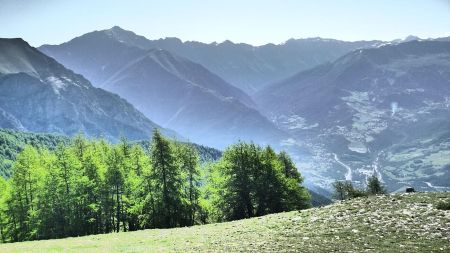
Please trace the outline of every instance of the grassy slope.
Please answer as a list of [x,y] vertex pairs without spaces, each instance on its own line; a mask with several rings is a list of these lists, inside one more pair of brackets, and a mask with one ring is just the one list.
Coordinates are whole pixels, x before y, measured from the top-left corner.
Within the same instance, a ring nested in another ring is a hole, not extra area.
[[326,207],[271,215],[251,219],[232,222],[173,229],[151,230],[55,240],[19,243],[0,245],[0,252],[165,252],[169,251],[184,252],[229,252],[244,251],[267,252],[271,251],[292,252],[437,252],[450,252],[450,211],[443,211],[435,208],[436,203],[443,201],[450,201],[450,193],[417,193],[415,194],[399,194],[358,199],[335,204]]

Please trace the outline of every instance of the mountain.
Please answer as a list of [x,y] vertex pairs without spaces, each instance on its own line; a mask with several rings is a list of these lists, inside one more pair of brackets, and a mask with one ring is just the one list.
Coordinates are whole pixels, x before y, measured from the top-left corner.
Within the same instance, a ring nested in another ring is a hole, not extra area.
[[[101,89],[93,87],[83,76],[76,74],[53,59],[45,55],[21,39],[0,39],[0,127],[27,131],[60,133],[72,135],[82,131],[89,136],[103,136],[112,140],[117,140],[121,135],[133,139],[147,139],[154,128],[160,127],[148,119],[125,100],[116,95]],[[162,131],[169,135],[176,135],[171,131]]]
[[156,49],[146,50],[126,44],[121,39],[111,35],[115,28],[111,30],[97,31],[89,33],[57,46],[41,46],[40,50],[61,62],[66,66],[86,76],[94,85],[118,94],[126,99],[151,119],[164,126],[175,130],[195,142],[215,147],[223,147],[239,140],[251,140],[261,143],[276,143],[286,135],[279,130],[266,118],[255,109],[256,106],[250,97],[237,88],[231,85],[199,64],[164,50]]
[[450,191],[450,42],[440,41],[415,41],[386,45],[380,47],[353,51],[333,62],[297,74],[280,82],[273,84],[256,94],[254,98],[263,112],[280,127],[296,137],[288,143],[304,151],[297,155],[303,158],[299,166],[308,171],[320,186],[328,185],[335,179],[347,179],[363,185],[367,176],[376,172],[393,192],[405,186],[413,186],[420,190]]
[[213,43],[209,44],[192,41],[183,42],[177,38],[169,38],[154,40],[149,40],[117,26],[105,31],[110,36],[127,45],[144,49],[163,49],[189,59],[202,65],[228,82],[250,94],[254,93],[266,85],[294,74],[298,71],[308,69],[333,60],[355,49],[369,47],[380,44],[382,41],[366,41],[348,42],[330,39],[315,38],[305,39],[291,39],[280,45],[271,44],[256,46],[241,43],[237,44],[227,40],[221,43]]

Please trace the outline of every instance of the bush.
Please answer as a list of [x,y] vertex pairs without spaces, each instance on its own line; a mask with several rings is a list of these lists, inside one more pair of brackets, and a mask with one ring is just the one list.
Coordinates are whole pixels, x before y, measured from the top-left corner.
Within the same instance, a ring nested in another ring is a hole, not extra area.
[[385,194],[387,191],[385,187],[383,186],[381,182],[375,174],[368,178],[367,185],[367,190],[366,190],[369,195]]
[[450,210],[450,201],[445,202],[443,201],[441,202],[439,202],[436,206],[437,209],[442,210]]
[[334,198],[340,200],[350,199],[359,197],[363,197],[368,195],[366,191],[362,189],[355,188],[352,183],[351,181],[337,181],[333,183],[334,190],[335,190],[334,194]]

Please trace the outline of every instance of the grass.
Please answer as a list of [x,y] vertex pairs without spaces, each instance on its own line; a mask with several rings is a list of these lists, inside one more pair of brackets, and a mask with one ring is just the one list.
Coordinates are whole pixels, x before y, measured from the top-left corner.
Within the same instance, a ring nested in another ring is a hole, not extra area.
[[450,252],[450,211],[436,208],[439,203],[450,201],[450,193],[416,193],[412,194],[400,194],[363,198],[346,201],[320,208],[276,214],[250,219],[225,223],[204,225],[187,228],[159,229],[53,240],[16,243],[0,245],[0,252],[397,252]]

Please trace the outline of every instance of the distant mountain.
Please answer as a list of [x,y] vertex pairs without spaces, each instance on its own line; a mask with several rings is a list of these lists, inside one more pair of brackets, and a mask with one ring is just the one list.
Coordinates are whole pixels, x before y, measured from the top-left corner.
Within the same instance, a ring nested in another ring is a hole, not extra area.
[[311,174],[319,185],[327,185],[335,179],[346,179],[363,184],[367,176],[376,173],[393,191],[409,185],[414,186],[419,190],[450,190],[450,42],[440,41],[413,41],[404,43],[387,45],[375,48],[354,51],[333,62],[297,74],[285,80],[271,85],[258,93],[254,97],[262,110],[280,127],[291,133],[296,138],[287,143],[303,151],[297,155],[303,158],[299,166],[306,170],[305,174]]
[[333,60],[353,50],[378,45],[382,41],[366,41],[348,42],[336,40],[319,38],[301,39],[291,39],[280,45],[270,44],[259,46],[254,46],[242,43],[236,44],[230,41],[207,44],[193,41],[183,42],[177,38],[168,38],[156,40],[149,40],[144,37],[122,29],[117,26],[105,31],[108,35],[125,44],[144,49],[163,49],[187,58],[204,66],[230,83],[250,94],[275,81],[285,78],[298,72]]
[[[21,39],[0,39],[0,127],[27,131],[61,133],[72,135],[82,131],[89,136],[103,136],[109,139],[113,140],[123,136],[133,139],[144,139],[149,138],[151,130],[160,127],[149,120],[125,100],[114,94],[92,86],[83,76],[76,74],[53,59],[45,55]],[[166,134],[175,135],[172,131],[163,130]]]
[[202,66],[187,59],[170,53],[164,50],[156,49],[145,50],[123,42],[124,37],[118,37],[113,34],[117,29],[108,30],[89,33],[57,46],[41,46],[40,50],[61,62],[66,66],[84,75],[97,86],[118,94],[128,100],[148,117],[161,125],[175,130],[195,142],[216,147],[223,147],[239,140],[251,140],[261,143],[276,143],[286,135],[255,109],[255,105],[251,98],[239,89],[231,85]]
[[311,196],[311,205],[314,207],[324,206],[332,204],[332,200],[326,197],[311,190],[309,190],[309,192]]

